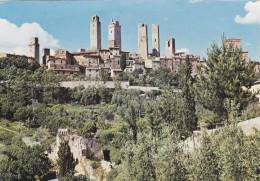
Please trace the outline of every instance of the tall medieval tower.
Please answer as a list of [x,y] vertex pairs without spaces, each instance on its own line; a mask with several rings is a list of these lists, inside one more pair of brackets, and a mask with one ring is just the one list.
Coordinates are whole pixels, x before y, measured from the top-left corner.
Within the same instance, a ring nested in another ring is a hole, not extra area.
[[29,56],[35,59],[35,61],[39,63],[39,64],[41,63],[40,60],[40,48],[39,41],[38,37],[35,37],[31,39],[29,45]]
[[148,57],[148,38],[147,25],[145,24],[140,24],[138,27],[138,47],[140,56],[144,59],[147,59]]
[[108,40],[109,40],[108,44],[109,48],[119,48],[121,51],[121,24],[120,26],[119,21],[117,21],[111,20],[113,21],[109,24],[108,29]]
[[172,58],[174,55],[176,50],[175,47],[175,39],[173,38],[171,38],[167,40],[166,43],[165,52],[165,56],[168,58]]
[[153,24],[152,27],[152,52],[153,56],[160,57],[160,38],[159,29],[159,25],[157,24]]
[[101,49],[101,24],[98,16],[96,15],[92,17],[90,24],[90,48],[93,50],[97,50]]

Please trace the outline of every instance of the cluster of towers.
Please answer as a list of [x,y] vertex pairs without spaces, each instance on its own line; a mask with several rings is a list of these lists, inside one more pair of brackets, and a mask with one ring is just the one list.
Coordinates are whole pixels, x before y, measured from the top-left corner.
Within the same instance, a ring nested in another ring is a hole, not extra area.
[[[91,50],[97,50],[101,49],[101,23],[99,17],[95,15],[91,18],[90,27],[90,46]],[[108,35],[109,43],[108,41],[109,48],[117,48],[121,49],[121,26],[118,21],[112,20],[113,21],[109,24],[108,31]]]
[[[157,24],[153,24],[152,27],[152,52],[153,53],[149,54],[148,50],[148,34],[147,25],[145,24],[140,24],[138,27],[138,43],[139,55],[144,59],[148,59],[148,57],[149,55],[156,57],[160,57],[160,34],[159,25]],[[175,52],[175,40],[174,38],[170,38],[170,39],[166,41],[165,52],[165,57],[170,58],[171,58],[174,56]]]
[[[153,24],[152,27],[152,52],[153,53],[149,54],[148,45],[148,34],[147,25],[145,24],[140,24],[138,27],[138,46],[139,56],[144,59],[148,59],[149,55],[151,55],[155,57],[160,57],[160,32],[159,25],[157,24]],[[91,50],[97,50],[101,49],[101,25],[100,18],[96,15],[91,18],[90,27],[90,46]],[[121,26],[118,21],[112,20],[108,27],[108,47],[111,48],[118,48],[121,50],[122,46],[121,41]],[[165,56],[168,58],[172,58],[175,53],[175,39],[171,38],[167,40],[166,45]]]

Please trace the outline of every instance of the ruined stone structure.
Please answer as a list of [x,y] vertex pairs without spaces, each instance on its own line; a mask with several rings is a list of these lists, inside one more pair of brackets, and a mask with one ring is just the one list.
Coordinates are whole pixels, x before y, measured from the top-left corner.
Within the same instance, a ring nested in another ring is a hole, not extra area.
[[92,50],[96,50],[101,49],[101,23],[98,16],[96,15],[92,17],[90,24],[90,47]]
[[[255,65],[255,70],[256,74],[260,74],[260,61],[254,61]],[[260,101],[260,100],[259,99],[259,101]]]
[[175,39],[173,38],[171,38],[166,41],[165,52],[165,57],[168,58],[172,58],[174,56],[175,52]]
[[109,24],[108,29],[108,41],[109,39],[108,46],[110,48],[119,48],[121,51],[121,24],[120,26],[119,21],[111,20],[113,21]]
[[37,63],[42,64],[42,62],[40,62],[40,48],[39,41],[38,37],[35,37],[31,39],[29,45],[29,56],[33,58],[34,58]]
[[79,133],[69,129],[58,129],[58,133],[56,137],[56,141],[57,147],[58,149],[60,144],[62,141],[68,141],[72,153],[74,158],[79,160],[83,157],[90,159],[102,160],[103,159],[103,155],[100,143],[98,141],[96,138],[89,138],[89,139],[82,137]]
[[[75,169],[76,174],[81,175],[88,175],[90,178],[90,180],[95,180],[100,181],[104,180],[104,177],[111,171],[110,152],[108,149],[102,149],[101,143],[99,141],[93,134],[91,138],[86,138],[80,135],[77,131],[69,129],[58,129],[58,133],[56,136],[56,144],[51,146],[48,152],[48,157],[55,162],[58,158],[58,153],[61,142],[67,141],[74,159],[78,161]],[[100,169],[95,169],[92,165],[93,161],[100,163],[100,168]],[[102,169],[102,174],[100,174],[99,170]]]
[[148,57],[148,36],[147,25],[145,24],[140,24],[138,27],[138,45],[139,53],[140,57],[144,59],[145,61]]
[[152,27],[152,55],[158,57],[160,57],[160,38],[159,25],[157,24],[153,24]]

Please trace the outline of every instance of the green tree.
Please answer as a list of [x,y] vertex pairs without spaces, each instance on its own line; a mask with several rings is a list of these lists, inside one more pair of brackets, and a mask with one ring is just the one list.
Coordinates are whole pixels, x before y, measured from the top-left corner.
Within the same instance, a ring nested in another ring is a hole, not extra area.
[[199,101],[205,108],[209,110],[214,112],[219,118],[218,122],[229,122],[229,116],[233,114],[233,116],[238,116],[241,112],[249,103],[253,96],[248,89],[254,83],[255,79],[254,64],[251,63],[244,60],[241,49],[238,49],[231,46],[226,46],[223,42],[223,46],[219,47],[214,43],[207,53],[207,58],[204,65],[202,65],[197,77],[196,90],[196,94]]
[[124,112],[124,119],[128,124],[131,131],[132,138],[135,142],[137,139],[137,134],[138,130],[137,123],[139,116],[140,112],[141,111],[136,108],[138,107],[136,107],[134,102],[131,102],[126,108]]
[[77,162],[73,157],[73,153],[72,155],[71,150],[68,141],[62,141],[60,144],[58,152],[58,159],[57,163],[59,170],[58,174],[59,174],[60,178],[61,177],[65,176],[66,174],[71,172],[74,173],[75,165],[76,167]]
[[185,156],[179,135],[166,128],[167,129],[164,129],[162,133],[163,137],[160,141],[158,149],[158,153],[156,157],[157,180],[174,181],[186,181],[187,179],[187,169],[185,163]]
[[215,139],[216,142],[215,147],[217,147],[217,154],[220,159],[218,163],[221,169],[220,176],[221,180],[228,180],[237,181],[250,180],[255,181],[260,179],[259,171],[260,167],[260,157],[259,159],[260,152],[259,141],[260,136],[259,132],[257,132],[251,136],[247,136],[243,133],[242,129],[235,125],[231,125],[226,127],[222,129],[216,134]]
[[180,82],[179,82],[181,90],[182,90],[183,106],[183,110],[184,122],[186,125],[185,127],[191,132],[197,128],[197,122],[196,109],[195,98],[193,90],[194,77],[193,79],[192,74],[192,66],[191,61],[188,56],[187,56],[184,62],[181,66],[179,74],[180,78]]
[[13,149],[5,152],[5,155],[7,155],[8,159],[1,160],[0,165],[0,180],[10,180],[14,181],[23,180],[33,181],[37,178],[41,178],[42,177],[48,173],[50,168],[51,168],[51,163],[50,161],[44,153],[44,151],[41,147],[37,146],[35,147],[29,148],[31,147]]
[[124,148],[123,152],[124,154],[124,158],[123,163],[121,169],[123,170],[119,170],[120,174],[119,173],[115,180],[139,181],[155,181],[156,179],[156,173],[154,153],[152,143],[148,136],[146,135],[140,135],[137,143],[129,142],[128,142]]
[[166,128],[170,128],[173,131],[177,133],[184,139],[189,135],[190,135],[189,127],[189,123],[186,122],[190,120],[185,119],[187,116],[183,114],[188,114],[184,112],[184,102],[182,97],[181,94],[171,89],[168,89],[164,91],[157,103],[155,113],[156,118],[161,125]]
[[89,177],[81,175],[77,176],[74,176],[74,174],[70,172],[71,173],[68,173],[64,176],[60,178],[59,177],[59,181],[90,181]]
[[217,154],[217,150],[212,139],[206,132],[203,132],[199,142],[199,148],[195,148],[195,149],[192,154],[190,162],[189,167],[190,176],[191,180],[204,180],[219,181],[220,179],[220,170],[218,166],[219,160]]

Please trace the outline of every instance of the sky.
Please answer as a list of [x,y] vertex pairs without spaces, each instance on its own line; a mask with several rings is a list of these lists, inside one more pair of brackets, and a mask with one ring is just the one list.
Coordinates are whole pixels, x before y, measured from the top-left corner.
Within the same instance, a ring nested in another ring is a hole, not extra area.
[[95,14],[99,16],[102,24],[102,48],[106,48],[108,43],[108,25],[112,19],[119,20],[122,27],[122,44],[123,50],[137,52],[137,28],[139,23],[144,23],[148,24],[149,48],[151,52],[151,28],[152,24],[160,24],[161,51],[163,55],[166,40],[171,37],[176,38],[176,49],[180,51],[184,51],[205,57],[207,49],[213,42],[220,43],[223,32],[227,38],[241,38],[244,49],[249,51],[249,57],[253,60],[260,60],[260,1],[256,0],[154,0],[55,0],[32,0],[28,1],[24,0],[0,0],[0,51],[21,54],[27,54],[27,45],[30,38],[34,36],[38,36],[40,40],[41,48],[49,47],[53,49],[61,48],[65,48],[73,52],[81,48],[89,48],[90,44],[89,37],[89,22],[91,18]]

